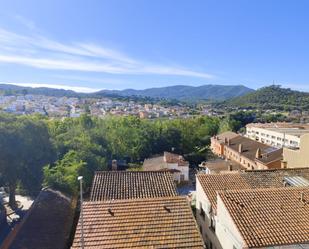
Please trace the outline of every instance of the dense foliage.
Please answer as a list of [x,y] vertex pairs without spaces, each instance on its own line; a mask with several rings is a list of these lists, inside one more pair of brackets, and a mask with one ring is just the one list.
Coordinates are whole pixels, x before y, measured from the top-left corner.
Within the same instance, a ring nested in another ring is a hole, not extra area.
[[240,97],[232,99],[220,104],[220,106],[250,108],[255,109],[257,108],[266,110],[267,109],[272,109],[284,111],[299,110],[309,110],[309,93],[305,92],[294,91],[288,88],[282,88],[277,85],[271,85],[273,86],[264,87],[256,91]]
[[210,135],[211,136],[217,133],[220,121],[216,118],[206,117],[198,117],[187,119],[161,120],[143,120],[133,116],[125,117],[108,117],[103,119],[84,115],[79,118],[47,119],[37,116],[17,116],[0,114],[0,178],[1,184],[9,188],[11,195],[11,202],[13,206],[16,187],[31,194],[37,193],[43,184],[70,194],[76,193],[78,185],[77,176],[83,174],[85,182],[85,191],[89,190],[93,175],[96,170],[106,170],[110,161],[114,159],[125,160],[129,163],[138,164],[149,156],[172,150],[185,155],[191,162],[198,162],[206,158]]

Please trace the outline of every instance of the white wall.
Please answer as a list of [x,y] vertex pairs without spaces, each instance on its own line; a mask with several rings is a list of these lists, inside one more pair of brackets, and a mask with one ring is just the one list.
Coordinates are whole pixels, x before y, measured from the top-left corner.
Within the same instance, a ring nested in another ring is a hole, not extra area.
[[[211,215],[210,211],[211,209],[211,204],[204,191],[198,179],[196,179],[196,216],[197,222],[199,226],[202,226],[202,236],[205,244],[206,243],[209,247],[209,242],[212,242],[213,245],[213,249],[222,249],[222,248],[218,240],[214,231],[210,229],[210,225]],[[201,208],[202,206],[205,213],[205,218],[204,220],[200,214]]]
[[240,249],[244,248],[245,244],[241,235],[238,231],[232,219],[224,205],[220,197],[218,195],[217,200],[217,213],[216,234],[219,241],[222,247],[222,249]]
[[175,169],[181,171],[180,173],[175,175],[178,179],[176,180],[179,181],[180,179],[180,175],[181,174],[185,175],[184,176],[184,180],[187,181],[189,180],[189,166],[178,166],[178,163],[167,163],[168,170],[169,169]]

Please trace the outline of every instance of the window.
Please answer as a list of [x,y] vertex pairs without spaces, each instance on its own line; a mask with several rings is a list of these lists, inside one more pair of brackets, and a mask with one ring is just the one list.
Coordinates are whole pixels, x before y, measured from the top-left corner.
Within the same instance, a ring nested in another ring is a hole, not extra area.
[[202,204],[200,201],[200,214],[203,219],[204,221],[205,219],[205,212],[202,206]]
[[215,222],[214,217],[211,217],[210,223],[210,227],[213,232],[215,232]]

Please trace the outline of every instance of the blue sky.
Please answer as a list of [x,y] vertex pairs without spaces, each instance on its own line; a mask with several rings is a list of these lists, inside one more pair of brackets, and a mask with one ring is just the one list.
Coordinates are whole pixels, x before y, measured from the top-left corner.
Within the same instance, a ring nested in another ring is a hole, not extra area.
[[74,89],[81,91],[89,91],[99,89],[115,89],[134,88],[139,89],[179,84],[193,85],[212,84],[242,84],[252,88],[257,88],[274,83],[295,89],[309,91],[309,1],[305,0],[211,0],[96,0],[19,0],[1,1],[0,16],[0,82],[39,85],[53,85],[64,88],[79,87]]

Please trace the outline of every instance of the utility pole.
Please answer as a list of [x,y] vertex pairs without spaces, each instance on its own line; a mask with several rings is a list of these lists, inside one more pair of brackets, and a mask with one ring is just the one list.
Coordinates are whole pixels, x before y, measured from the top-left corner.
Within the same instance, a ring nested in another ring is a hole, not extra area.
[[84,249],[84,237],[83,220],[83,191],[82,186],[83,176],[78,176],[78,180],[80,183],[80,214],[81,230],[81,242],[80,240],[81,245],[81,249]]

